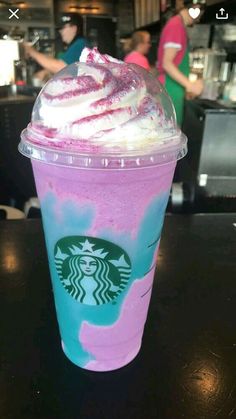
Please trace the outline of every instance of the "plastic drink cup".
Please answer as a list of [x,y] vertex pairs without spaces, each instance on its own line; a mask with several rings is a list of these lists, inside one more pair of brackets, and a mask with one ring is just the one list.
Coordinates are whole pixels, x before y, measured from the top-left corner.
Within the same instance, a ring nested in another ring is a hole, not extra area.
[[[93,146],[84,140],[75,144],[75,132],[68,136],[68,127],[59,130],[48,126],[40,115],[40,111],[48,85],[43,89],[36,102],[31,125],[23,132],[19,150],[31,159],[38,195],[40,201],[57,316],[60,332],[63,351],[73,363],[88,370],[99,371],[115,370],[129,363],[139,353],[150,300],[162,227],[167,203],[177,160],[186,154],[186,138],[176,129],[174,111],[171,103],[160,85],[156,85],[159,106],[165,107],[163,117],[166,125],[171,120],[173,125],[161,145],[127,150],[108,146],[96,147],[97,138]],[[75,70],[75,64],[60,73],[60,77],[64,79]],[[109,131],[109,135],[119,138],[117,131],[123,129],[115,127],[115,132]],[[150,76],[140,70],[141,77],[147,78],[150,84]],[[152,92],[149,86],[148,92]]]

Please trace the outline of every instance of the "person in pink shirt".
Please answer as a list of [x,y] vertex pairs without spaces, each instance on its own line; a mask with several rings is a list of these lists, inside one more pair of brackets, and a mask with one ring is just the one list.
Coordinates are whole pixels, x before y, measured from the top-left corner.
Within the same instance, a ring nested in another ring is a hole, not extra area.
[[131,40],[131,52],[125,56],[124,61],[127,63],[133,63],[138,65],[144,68],[149,71],[150,71],[150,65],[146,56],[148,53],[150,49],[151,45],[151,41],[150,34],[146,31],[137,31],[133,33]]
[[194,19],[189,12],[189,9],[199,8],[201,11],[200,15],[202,14],[205,0],[183,0],[183,6],[179,13],[168,20],[162,31],[158,49],[158,55],[157,60],[158,64],[159,80],[164,85],[172,100],[176,111],[177,121],[180,127],[183,119],[184,98],[186,91],[192,97],[199,96],[203,89],[203,82],[199,79],[192,83],[189,79],[189,61],[188,38],[186,28],[196,23],[199,17]]

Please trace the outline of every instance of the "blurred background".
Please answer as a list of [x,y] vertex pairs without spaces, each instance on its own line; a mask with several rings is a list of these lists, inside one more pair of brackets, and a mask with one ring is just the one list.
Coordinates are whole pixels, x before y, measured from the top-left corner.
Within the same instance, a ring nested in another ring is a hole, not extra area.
[[[25,54],[22,42],[30,42],[36,50],[50,57],[59,57],[65,48],[57,28],[58,17],[67,13],[78,13],[82,16],[83,24],[82,34],[88,41],[90,46],[97,46],[102,53],[106,53],[123,60],[129,50],[130,40],[134,31],[140,30],[149,32],[151,43],[147,58],[154,76],[158,77],[157,64],[157,51],[162,29],[172,14],[181,10],[183,1],[158,0],[42,0],[10,1],[0,0],[0,204],[24,210],[26,204],[37,208],[37,197],[30,162],[19,154],[17,150],[21,130],[25,128],[30,119],[34,101],[45,81],[37,77],[42,68],[36,61]],[[236,211],[236,21],[236,0],[206,0],[205,12],[198,24],[188,28],[188,34],[190,50],[190,79],[203,78],[205,88],[199,98],[192,99],[186,96],[182,129],[187,134],[189,141],[189,152],[187,157],[179,162],[175,177],[168,208],[169,212],[229,212]]]

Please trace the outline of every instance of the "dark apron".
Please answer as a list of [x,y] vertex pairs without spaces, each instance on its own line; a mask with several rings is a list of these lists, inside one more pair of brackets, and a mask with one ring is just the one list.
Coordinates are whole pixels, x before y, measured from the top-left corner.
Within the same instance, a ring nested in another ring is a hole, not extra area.
[[[175,109],[177,118],[177,122],[180,128],[182,125],[183,120],[184,102],[185,92],[185,88],[178,83],[174,80],[167,74],[165,76],[165,87],[173,102]],[[187,46],[185,53],[181,62],[178,66],[178,68],[187,78],[189,75],[189,50]]]

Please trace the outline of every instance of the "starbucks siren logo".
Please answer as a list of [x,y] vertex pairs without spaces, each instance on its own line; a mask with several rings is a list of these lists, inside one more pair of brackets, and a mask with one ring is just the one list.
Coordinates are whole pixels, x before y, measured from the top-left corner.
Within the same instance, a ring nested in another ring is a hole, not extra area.
[[129,257],[123,249],[116,245],[105,240],[91,237],[79,236],[71,236],[62,238],[56,243],[54,251],[55,262],[58,274],[63,286],[70,295],[76,300],[87,305],[101,305],[116,299],[116,297],[126,288],[131,272],[131,262]]

